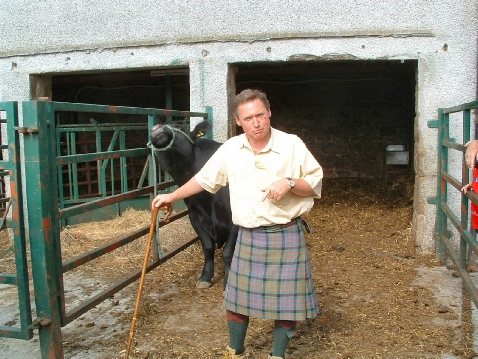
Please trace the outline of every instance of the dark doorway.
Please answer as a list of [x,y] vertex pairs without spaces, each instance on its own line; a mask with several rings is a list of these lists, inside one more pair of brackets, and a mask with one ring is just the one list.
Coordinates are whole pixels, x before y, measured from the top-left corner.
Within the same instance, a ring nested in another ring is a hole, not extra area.
[[236,70],[235,77],[237,93],[246,88],[257,88],[266,92],[271,104],[272,117],[271,122],[273,127],[295,134],[302,138],[324,168],[325,177],[351,177],[374,178],[384,177],[385,169],[385,151],[388,145],[401,145],[409,154],[409,165],[403,166],[403,170],[412,170],[413,156],[416,78],[417,61],[344,61],[342,62],[292,62],[270,63],[243,63],[235,64]]
[[[113,106],[170,109],[189,111],[190,103],[189,68],[167,68],[165,69],[147,69],[139,71],[126,71],[83,73],[71,73],[63,75],[51,75],[51,100],[57,102],[81,103]],[[55,120],[59,141],[58,148],[62,155],[80,154],[139,148],[144,148],[149,140],[148,119],[146,115],[133,114],[74,112],[63,111],[58,113]],[[63,189],[65,203],[75,200],[74,195],[77,190],[80,201],[117,193],[125,186],[122,181],[126,178],[128,189],[134,189],[146,182],[142,176],[149,162],[147,155],[129,156],[123,165],[120,161],[101,161],[80,162],[73,170],[68,166],[63,166]],[[171,116],[163,116],[157,121],[164,121],[175,119]],[[75,175],[77,182],[71,182]]]
[[190,103],[189,68],[168,68],[166,69],[158,69],[135,71],[126,71],[87,73],[70,73],[66,75],[52,75],[52,101],[135,107],[171,109],[189,111]]

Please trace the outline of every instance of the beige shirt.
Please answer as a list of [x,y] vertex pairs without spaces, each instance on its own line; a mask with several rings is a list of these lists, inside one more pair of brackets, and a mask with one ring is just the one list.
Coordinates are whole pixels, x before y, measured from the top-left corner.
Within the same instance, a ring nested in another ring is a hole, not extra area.
[[[230,194],[233,222],[241,227],[252,228],[286,223],[311,209],[314,203],[314,198],[319,198],[321,194],[323,172],[322,168],[299,137],[271,128],[271,137],[266,147],[255,155],[245,134],[233,137],[225,142],[208,161],[195,177],[199,185],[211,193],[215,193],[223,186],[229,183]],[[313,197],[305,197],[296,195],[290,191],[279,201],[267,198],[262,203],[261,199],[264,193],[260,189],[265,189],[270,183],[287,177],[300,178],[308,182],[317,195]]]

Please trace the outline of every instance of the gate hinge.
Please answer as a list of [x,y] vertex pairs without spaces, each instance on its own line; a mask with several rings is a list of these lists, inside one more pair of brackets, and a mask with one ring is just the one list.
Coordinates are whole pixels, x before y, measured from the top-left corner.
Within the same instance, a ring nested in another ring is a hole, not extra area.
[[19,133],[39,133],[39,132],[38,128],[32,127],[33,128],[21,127],[15,127],[15,130]]
[[428,120],[427,124],[429,128],[437,128],[439,127],[439,123],[438,120]]
[[437,204],[437,196],[433,196],[435,197],[427,197],[427,203],[430,204]]
[[32,327],[34,328],[38,328],[41,326],[49,326],[52,322],[52,320],[51,319],[41,318],[37,318],[32,321]]

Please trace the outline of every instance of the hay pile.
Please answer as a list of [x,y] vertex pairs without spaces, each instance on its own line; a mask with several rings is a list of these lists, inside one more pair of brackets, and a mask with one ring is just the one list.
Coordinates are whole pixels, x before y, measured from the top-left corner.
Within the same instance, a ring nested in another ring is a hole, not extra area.
[[[149,228],[151,221],[151,211],[137,210],[129,208],[121,215],[107,221],[84,223],[63,228],[61,235],[63,260],[70,259],[127,234],[145,227]],[[143,263],[148,235],[146,235],[126,245],[87,264],[89,268],[99,268],[107,276],[117,276],[119,270],[125,272],[141,268]],[[160,242],[164,253],[176,247],[179,243],[196,236],[186,216],[168,225],[160,228],[159,233]],[[187,257],[197,251],[197,243],[180,254]]]

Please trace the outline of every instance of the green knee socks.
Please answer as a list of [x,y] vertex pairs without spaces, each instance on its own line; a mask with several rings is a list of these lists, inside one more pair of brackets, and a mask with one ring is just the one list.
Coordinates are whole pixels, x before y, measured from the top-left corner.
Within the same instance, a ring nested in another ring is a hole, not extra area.
[[237,322],[228,320],[229,336],[229,344],[230,348],[235,349],[236,354],[240,354],[245,351],[245,346],[244,344],[249,321],[243,322]]
[[285,358],[285,352],[289,343],[291,337],[295,332],[295,326],[290,329],[286,329],[281,326],[276,324],[274,328],[274,332],[273,347],[272,356],[280,357],[281,358]]

